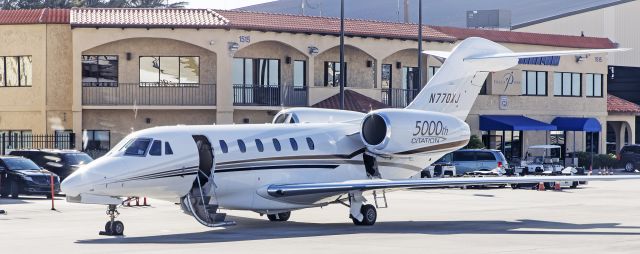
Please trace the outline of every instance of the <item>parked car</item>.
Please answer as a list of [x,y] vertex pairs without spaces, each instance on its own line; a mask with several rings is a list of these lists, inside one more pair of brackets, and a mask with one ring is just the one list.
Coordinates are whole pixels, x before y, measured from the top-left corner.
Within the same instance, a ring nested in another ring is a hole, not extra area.
[[60,176],[61,179],[64,179],[76,170],[82,165],[86,164],[94,160],[85,153],[75,150],[63,150],[39,149],[37,150],[18,150],[12,151],[8,154],[15,156],[21,156],[30,159],[39,166],[55,173]]
[[625,171],[630,172],[634,172],[638,167],[640,163],[640,145],[625,145],[621,150],[618,157],[619,160],[624,167]]
[[500,175],[505,174],[508,167],[508,163],[503,155],[499,150],[483,149],[461,149],[445,155],[439,161],[450,163],[455,166],[457,176],[458,175],[463,175],[476,172],[477,171],[488,171],[499,172]]
[[41,168],[32,161],[24,157],[8,156],[0,156],[0,179],[1,177],[0,196],[5,197],[10,196],[15,199],[19,197],[19,195],[43,195],[51,198],[51,175],[53,174],[54,178],[54,193],[57,194],[60,192],[60,179],[57,175],[47,170]]

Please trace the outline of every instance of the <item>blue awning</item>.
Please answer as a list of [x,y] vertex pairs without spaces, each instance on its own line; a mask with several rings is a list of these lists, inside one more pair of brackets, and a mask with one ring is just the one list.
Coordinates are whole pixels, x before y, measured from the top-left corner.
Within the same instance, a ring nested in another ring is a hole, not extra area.
[[569,117],[556,117],[551,124],[557,126],[557,130],[570,131],[600,132],[602,129],[600,123],[597,119],[593,118]]
[[520,115],[480,115],[480,130],[486,131],[495,130],[512,130],[516,131],[537,130],[556,130],[556,126],[552,125]]

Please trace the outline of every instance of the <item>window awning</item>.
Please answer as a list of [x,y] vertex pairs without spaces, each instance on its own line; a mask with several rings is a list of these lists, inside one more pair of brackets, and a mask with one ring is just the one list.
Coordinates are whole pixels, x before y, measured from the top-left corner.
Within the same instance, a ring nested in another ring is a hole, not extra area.
[[602,130],[601,126],[598,120],[594,118],[569,117],[568,117],[557,117],[550,123],[557,127],[557,130],[570,131],[600,132]]
[[497,130],[512,130],[516,131],[537,130],[557,130],[556,126],[552,125],[533,119],[524,116],[518,115],[480,115],[480,130],[486,131]]

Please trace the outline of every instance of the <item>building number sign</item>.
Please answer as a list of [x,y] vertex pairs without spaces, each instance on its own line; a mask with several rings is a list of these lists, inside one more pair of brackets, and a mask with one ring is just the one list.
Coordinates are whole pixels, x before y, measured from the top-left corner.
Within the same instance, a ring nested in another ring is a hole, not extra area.
[[239,39],[240,43],[250,43],[251,39],[250,40],[250,36],[246,35],[247,36],[239,36]]

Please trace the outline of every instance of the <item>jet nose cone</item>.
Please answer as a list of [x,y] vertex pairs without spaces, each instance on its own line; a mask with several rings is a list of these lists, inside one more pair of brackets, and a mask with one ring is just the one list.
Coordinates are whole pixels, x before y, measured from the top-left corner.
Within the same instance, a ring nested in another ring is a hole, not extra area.
[[79,189],[81,181],[81,177],[80,174],[78,174],[74,173],[63,180],[61,184],[61,189],[66,195],[71,196],[75,196],[79,195],[82,191]]

